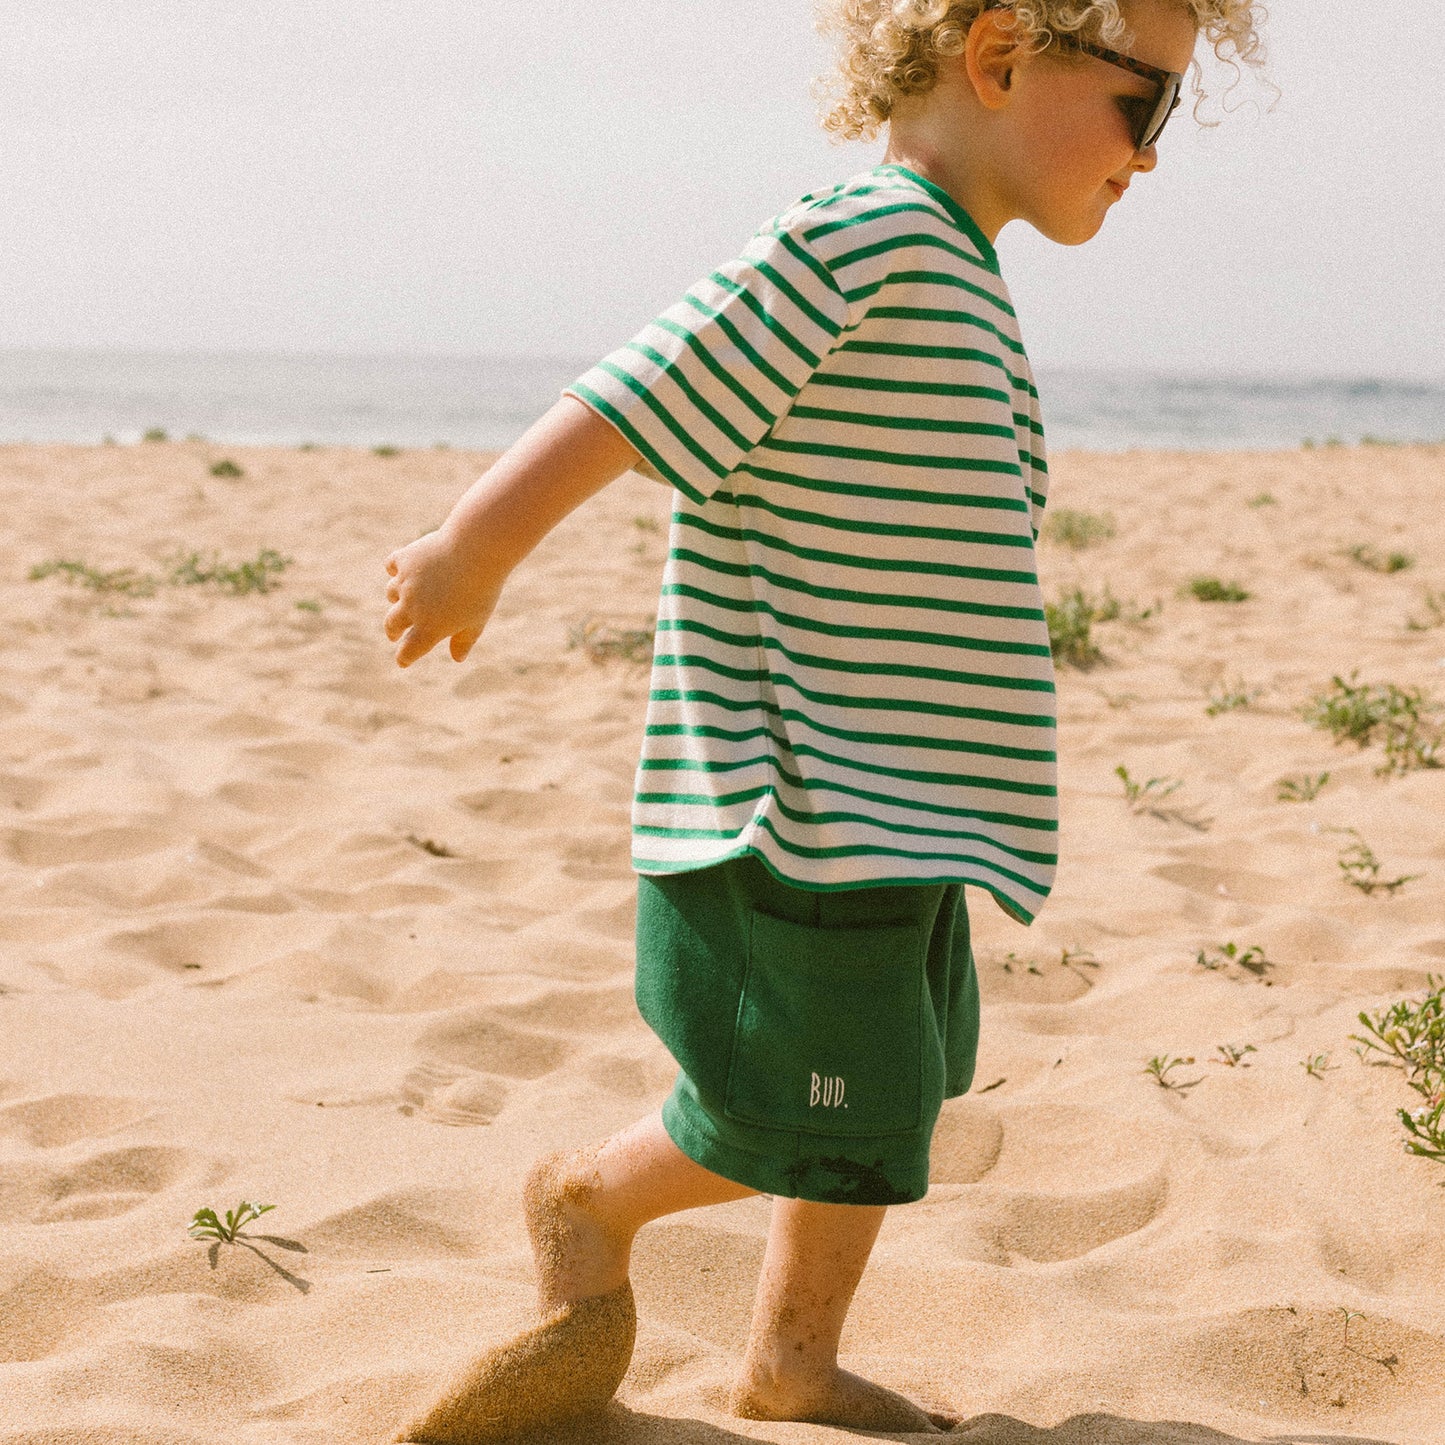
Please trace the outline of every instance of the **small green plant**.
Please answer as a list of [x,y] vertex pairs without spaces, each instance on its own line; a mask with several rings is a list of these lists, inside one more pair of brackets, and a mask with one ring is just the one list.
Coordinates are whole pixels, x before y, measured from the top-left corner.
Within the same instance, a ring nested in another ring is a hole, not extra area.
[[1326,771],[1316,775],[1304,775],[1278,780],[1276,798],[1280,802],[1305,802],[1314,800],[1330,778],[1330,772]]
[[1056,603],[1045,603],[1045,615],[1052,653],[1057,661],[1086,669],[1102,658],[1103,654],[1093,639],[1092,626],[1096,622],[1113,620],[1119,616],[1120,605],[1106,587],[1102,598],[1097,599],[1080,588],[1075,588],[1061,596]]
[[1155,777],[1142,782],[1133,779],[1124,764],[1116,765],[1115,773],[1122,781],[1126,799],[1133,812],[1151,811],[1154,805],[1183,786],[1183,780],[1164,777]]
[[1347,681],[1336,675],[1332,678],[1332,690],[1315,696],[1303,712],[1304,719],[1317,728],[1330,731],[1336,744],[1350,739],[1363,749],[1379,735],[1383,738],[1385,762],[1374,771],[1379,775],[1445,766],[1445,732],[1434,720],[1441,706],[1419,687],[1403,688],[1395,684],[1358,684],[1356,669]]
[[104,572],[78,560],[49,560],[30,567],[29,580],[40,580],[57,573],[65,577],[67,582],[80,584],[94,591],[120,593],[128,596],[145,597],[152,596],[158,584],[156,577],[138,573],[131,567]]
[[1259,508],[1278,504],[1277,500],[1273,495],[1268,492],[1263,492],[1251,499],[1247,504],[1252,508]]
[[1345,550],[1344,554],[1358,564],[1378,573],[1390,574],[1407,569],[1414,565],[1415,558],[1407,553],[1395,551],[1382,553],[1369,544],[1359,544]]
[[645,515],[637,515],[632,518],[633,526],[640,532],[654,534],[659,531],[659,524],[655,518]]
[[270,1204],[255,1204],[242,1200],[235,1210],[227,1211],[223,1222],[212,1208],[202,1208],[197,1211],[189,1227],[189,1233],[196,1238],[211,1238],[228,1243],[234,1242],[241,1228],[276,1207]]
[[1342,849],[1337,862],[1347,883],[1369,896],[1382,890],[1391,896],[1406,883],[1417,880],[1425,875],[1407,875],[1388,880],[1380,877],[1382,865],[1357,830],[1352,828],[1332,828],[1327,831],[1352,835],[1356,841]]
[[1229,1067],[1249,1067],[1248,1063],[1244,1061],[1244,1056],[1249,1053],[1257,1052],[1256,1047],[1250,1043],[1238,1048],[1231,1044],[1221,1044],[1216,1046],[1217,1050],[1221,1056],[1219,1061]]
[[1195,576],[1187,585],[1187,592],[1202,602],[1241,602],[1249,599],[1252,594],[1235,581],[1226,582],[1215,576]]
[[652,659],[656,627],[629,627],[612,624],[599,617],[589,616],[568,628],[568,650],[581,649],[593,663],[617,658],[632,663],[646,663]]
[[380,445],[372,448],[373,455],[380,457],[393,457],[399,454],[399,448],[389,445]]
[[159,427],[154,427],[144,431],[142,439],[145,442],[167,442],[169,438],[166,430]]
[[313,442],[305,442],[298,445],[297,450],[307,452],[318,450],[318,444]]
[[1196,810],[1187,811],[1181,808],[1160,806],[1163,800],[1183,786],[1182,780],[1158,776],[1141,782],[1133,778],[1121,763],[1113,770],[1123,783],[1125,798],[1132,812],[1139,814],[1146,813],[1162,821],[1177,821],[1198,831],[1207,831],[1211,820],[1199,817]]
[[136,572],[132,567],[105,572],[75,560],[50,560],[33,566],[29,573],[30,580],[41,580],[55,573],[95,591],[120,593],[136,597],[150,597],[161,586],[213,584],[235,595],[269,591],[279,584],[274,580],[292,561],[271,549],[262,549],[253,561],[244,561],[234,566],[223,566],[214,556],[210,564],[203,565],[198,553],[176,557],[168,574],[164,578]]
[[1266,956],[1262,947],[1254,945],[1243,948],[1233,942],[1226,942],[1211,950],[1200,949],[1195,960],[1200,966],[1212,971],[1221,971],[1233,964],[1262,979],[1269,969],[1275,966]]
[[214,555],[209,564],[202,564],[199,553],[177,557],[169,579],[172,585],[191,585],[214,584],[233,595],[244,595],[254,592],[265,594],[280,584],[275,580],[293,561],[272,549],[262,549],[253,561],[244,561],[234,566],[223,566]]
[[1093,955],[1086,950],[1064,948],[1061,952],[1060,966],[1073,972],[1092,986],[1093,980],[1079,970],[1084,968],[1099,969],[1101,965]]
[[318,614],[322,612],[322,605],[320,601],[315,599],[300,599],[295,602],[296,609]]
[[1411,631],[1424,631],[1445,626],[1445,592],[1427,591],[1424,596],[1425,617],[1421,620],[1411,616],[1406,622],[1406,628]]
[[1300,1061],[1301,1065],[1311,1077],[1323,1078],[1325,1073],[1338,1067],[1329,1063],[1330,1053],[1314,1054],[1306,1059]]
[[1425,1106],[1412,1110],[1400,1109],[1396,1112],[1407,1133],[1402,1146],[1411,1153],[1445,1163],[1445,978],[1427,974],[1427,989],[1424,998],[1400,1000],[1374,1015],[1363,1011],[1357,1016],[1369,1035],[1351,1035],[1362,1047],[1361,1058],[1368,1049],[1382,1053],[1404,1070],[1407,1083],[1425,1098]]
[[1219,689],[1211,691],[1205,709],[1206,714],[1212,717],[1232,710],[1246,709],[1264,693],[1262,688],[1249,688],[1241,678],[1233,684],[1222,685]]
[[245,475],[243,469],[229,459],[223,459],[213,464],[209,469],[212,476],[226,478],[239,478]]
[[1176,1068],[1195,1064],[1192,1056],[1181,1058],[1161,1055],[1151,1058],[1143,1070],[1153,1077],[1160,1087],[1181,1092],[1197,1085],[1202,1079],[1187,1081],[1170,1080],[1169,1074]]
[[1116,529],[1113,517],[1108,514],[1099,514],[1065,508],[1060,508],[1047,512],[1042,530],[1045,539],[1078,551],[1114,537]]

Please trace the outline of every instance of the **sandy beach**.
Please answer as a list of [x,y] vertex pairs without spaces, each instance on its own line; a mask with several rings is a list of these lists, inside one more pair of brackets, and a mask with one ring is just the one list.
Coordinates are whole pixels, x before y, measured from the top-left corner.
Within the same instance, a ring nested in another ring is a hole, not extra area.
[[[633,1007],[628,811],[648,670],[624,655],[650,627],[666,539],[667,491],[631,475],[573,515],[518,572],[488,633],[464,665],[437,652],[403,673],[381,633],[386,552],[435,526],[488,460],[482,453],[238,447],[195,442],[0,446],[0,493],[13,535],[0,580],[8,622],[0,691],[0,1445],[367,1445],[388,1440],[480,1349],[531,1323],[534,1292],[518,1194],[539,1153],[600,1137],[658,1105],[674,1068]],[[1445,695],[1445,447],[1366,446],[1235,454],[1056,454],[1050,507],[1113,517],[1113,534],[1084,547],[1042,544],[1046,595],[1111,593],[1120,615],[1094,626],[1102,661],[1060,670],[1062,845],[1058,890],[1028,930],[969,890],[985,1020],[974,1091],[944,1108],[926,1201],[891,1211],[844,1336],[844,1364],[961,1418],[969,1445],[1440,1445],[1445,1439],[1445,1164],[1406,1154],[1397,1110],[1421,1104],[1400,1071],[1357,1056],[1358,1015],[1422,993],[1445,969],[1445,769],[1381,776],[1382,748],[1339,744],[1300,714],[1338,676]],[[617,1407],[583,1438],[651,1445],[845,1441],[848,1431],[732,1420],[724,1398],[746,1329],[769,1206],[757,1198],[651,1225],[634,1249],[639,1345]],[[190,1238],[195,1211],[274,1203],[234,1245]],[[288,561],[270,590],[234,595],[206,566],[254,561],[268,549]],[[1393,890],[1350,887],[1339,860],[1356,839],[1371,848]],[[1180,590],[1201,574],[1240,584],[1249,600],[1206,603]],[[1279,783],[1329,772],[1312,800],[1280,801]],[[201,559],[174,582],[178,553]]]

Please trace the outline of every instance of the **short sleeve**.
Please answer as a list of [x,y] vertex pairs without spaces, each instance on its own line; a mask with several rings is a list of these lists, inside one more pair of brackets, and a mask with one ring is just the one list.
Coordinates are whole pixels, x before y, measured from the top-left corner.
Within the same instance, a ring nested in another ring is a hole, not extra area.
[[650,470],[696,502],[705,501],[777,423],[837,340],[847,322],[847,304],[824,264],[793,233],[770,229],[759,233],[739,258],[712,273],[623,347],[603,359],[566,391],[612,423],[642,457]]

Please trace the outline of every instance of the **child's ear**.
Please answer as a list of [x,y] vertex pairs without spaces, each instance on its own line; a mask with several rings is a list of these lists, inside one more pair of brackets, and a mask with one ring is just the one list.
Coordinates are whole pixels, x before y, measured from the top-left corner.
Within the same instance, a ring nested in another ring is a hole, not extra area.
[[1002,9],[987,9],[977,17],[970,29],[965,48],[964,59],[967,74],[980,103],[988,110],[1000,110],[1007,103],[1012,85],[1014,68],[1020,57],[1021,49],[1016,39],[1012,24],[1007,18],[1009,11]]

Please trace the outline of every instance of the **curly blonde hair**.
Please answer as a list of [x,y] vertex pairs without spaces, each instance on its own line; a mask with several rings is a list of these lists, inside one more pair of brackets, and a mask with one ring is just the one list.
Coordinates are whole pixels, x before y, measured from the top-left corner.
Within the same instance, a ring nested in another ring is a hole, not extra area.
[[[818,30],[837,39],[840,52],[837,70],[819,86],[826,106],[823,127],[840,140],[869,139],[890,116],[896,97],[926,93],[935,84],[940,60],[962,54],[971,25],[993,0],[815,0]],[[1128,33],[1118,0],[1012,0],[1008,6],[1016,32],[1033,50],[1044,50],[1061,36],[1076,36],[1119,49],[1127,43]],[[1259,0],[1177,0],[1193,13],[1200,30],[1222,60],[1257,65],[1263,60],[1259,28],[1266,16]],[[1196,76],[1195,95],[1202,95]]]

